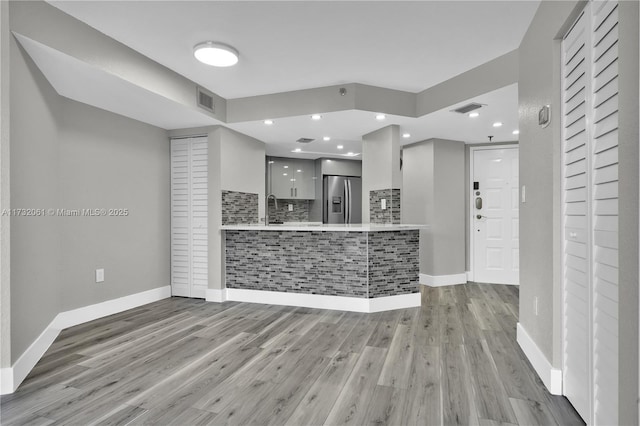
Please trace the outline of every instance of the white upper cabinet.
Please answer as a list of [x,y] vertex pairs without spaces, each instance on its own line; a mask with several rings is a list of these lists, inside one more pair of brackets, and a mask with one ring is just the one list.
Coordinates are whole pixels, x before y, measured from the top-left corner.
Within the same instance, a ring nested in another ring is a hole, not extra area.
[[315,199],[315,164],[313,160],[304,160],[288,158],[273,157],[269,157],[267,163],[268,193],[273,194],[279,199]]

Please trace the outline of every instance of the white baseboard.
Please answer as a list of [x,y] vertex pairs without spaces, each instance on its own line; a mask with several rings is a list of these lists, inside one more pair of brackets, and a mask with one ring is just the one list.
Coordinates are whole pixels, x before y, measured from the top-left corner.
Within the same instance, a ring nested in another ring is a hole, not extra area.
[[419,274],[419,280],[420,284],[421,284],[433,287],[446,286],[450,285],[463,284],[467,283],[467,272],[464,273],[448,275],[441,275],[433,276],[425,274]]
[[551,394],[558,395],[562,395],[562,389],[563,383],[562,370],[554,368],[520,323],[517,323],[517,342],[525,354],[540,378],[543,382]]
[[414,307],[419,307],[421,303],[420,293],[416,293],[376,298],[372,299],[351,297],[322,295],[280,292],[226,288],[226,300],[253,303],[294,306],[313,308],[367,313]]
[[55,340],[61,330],[67,328],[130,309],[170,297],[171,293],[171,286],[162,287],[107,301],[64,312],[60,312],[10,368],[1,368],[0,373],[0,394],[7,394],[15,391]]
[[466,276],[467,282],[473,282],[474,280],[474,275],[473,271],[466,271]]
[[206,292],[206,301],[211,302],[223,302],[227,300],[227,289],[207,289]]

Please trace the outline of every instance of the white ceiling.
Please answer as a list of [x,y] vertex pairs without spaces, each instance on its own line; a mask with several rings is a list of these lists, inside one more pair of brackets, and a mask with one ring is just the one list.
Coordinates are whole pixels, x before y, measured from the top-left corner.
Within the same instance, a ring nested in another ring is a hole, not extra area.
[[[322,119],[318,121],[311,120],[310,115],[282,118],[274,121],[273,125],[267,126],[261,121],[227,124],[228,127],[266,142],[268,154],[280,156],[299,156],[305,158],[317,158],[319,153],[338,156],[348,152],[361,153],[361,136],[391,124],[399,124],[401,133],[409,133],[411,137],[401,140],[402,145],[432,138],[450,139],[472,143],[481,143],[488,142],[488,136],[493,136],[492,141],[497,142],[513,141],[519,138],[511,133],[518,128],[518,92],[517,83],[473,98],[427,115],[417,118],[391,115],[387,114],[384,121],[375,120],[376,113],[357,110],[344,111],[322,114]],[[486,105],[477,110],[479,117],[471,118],[466,115],[452,112],[451,109],[474,102]],[[306,137],[316,140],[308,144],[295,143],[296,139]],[[498,121],[504,123],[500,128],[494,128],[492,124]],[[304,152],[295,154],[290,151],[300,147]],[[332,140],[324,141],[323,136],[329,136]],[[342,150],[337,150],[337,145],[344,145]]]
[[[54,6],[227,99],[349,83],[360,83],[413,92],[418,92],[518,48],[538,6],[538,1],[517,1],[253,1],[50,1]],[[230,44],[240,52],[240,63],[231,68],[214,68],[197,62],[192,53],[194,45],[209,40]]]
[[[226,98],[234,98],[349,83],[361,83],[413,92],[421,91],[517,48],[538,6],[538,1],[477,1],[328,1],[277,2],[165,1],[50,1],[53,5],[146,56]],[[320,121],[312,121],[309,116],[278,118],[273,126],[266,126],[260,121],[233,123],[226,126],[266,142],[268,154],[314,158],[361,151],[361,136],[390,124],[397,124],[412,136],[402,144],[433,138],[460,140],[470,143],[486,142],[491,134],[494,142],[517,140],[512,131],[517,128],[518,112],[517,85],[511,85],[419,118],[388,115],[384,122],[376,121],[374,113],[356,110],[325,113]],[[45,46],[35,46],[27,49],[61,95],[168,129],[218,124],[204,114],[176,110],[178,106],[156,100],[143,90],[130,90],[98,69],[91,69],[47,50]],[[240,50],[240,63],[235,67],[219,69],[200,64],[192,56],[193,45],[206,40],[225,42]],[[487,104],[475,120],[449,111],[471,101]],[[94,93],[87,99],[85,85],[101,88],[104,93]],[[294,142],[301,137],[317,139],[307,146]],[[497,130],[491,126],[496,120],[505,125]],[[299,147],[304,150],[300,155],[290,152]],[[322,141],[322,136],[331,136],[331,142]],[[146,111],[144,117],[134,114],[141,110]],[[345,145],[342,151],[336,149],[337,144]],[[62,66],[67,73],[55,72]],[[99,78],[101,85],[92,84]]]

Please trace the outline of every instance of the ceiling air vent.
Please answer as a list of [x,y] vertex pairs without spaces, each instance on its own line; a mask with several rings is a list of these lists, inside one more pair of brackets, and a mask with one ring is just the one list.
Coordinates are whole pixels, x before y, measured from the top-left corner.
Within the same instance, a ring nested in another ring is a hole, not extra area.
[[315,140],[311,138],[300,138],[295,142],[302,143],[306,144],[311,142]]
[[474,110],[481,108],[483,104],[474,103],[470,103],[470,104],[465,105],[451,111],[462,114],[466,114]]
[[197,91],[197,102],[198,106],[210,112],[214,113],[214,103],[213,94],[198,86]]

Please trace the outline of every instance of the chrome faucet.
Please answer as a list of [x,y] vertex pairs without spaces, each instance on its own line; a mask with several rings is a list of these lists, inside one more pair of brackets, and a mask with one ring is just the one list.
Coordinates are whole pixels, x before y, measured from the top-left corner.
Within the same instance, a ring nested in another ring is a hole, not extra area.
[[276,211],[278,208],[278,202],[277,198],[274,194],[270,194],[266,196],[265,215],[265,225],[269,225],[269,199],[273,197]]

